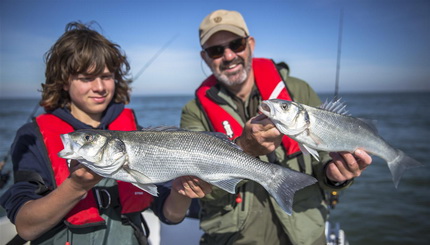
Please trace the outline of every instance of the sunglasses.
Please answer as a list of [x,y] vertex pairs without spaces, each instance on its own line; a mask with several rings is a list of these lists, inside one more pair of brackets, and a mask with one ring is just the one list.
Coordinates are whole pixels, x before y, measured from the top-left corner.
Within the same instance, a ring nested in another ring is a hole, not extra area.
[[224,45],[218,45],[214,46],[204,49],[204,50],[211,59],[216,59],[222,57],[224,54],[225,48],[227,47],[231,50],[236,53],[242,52],[246,48],[247,44],[247,38],[249,37],[243,37],[234,40]]

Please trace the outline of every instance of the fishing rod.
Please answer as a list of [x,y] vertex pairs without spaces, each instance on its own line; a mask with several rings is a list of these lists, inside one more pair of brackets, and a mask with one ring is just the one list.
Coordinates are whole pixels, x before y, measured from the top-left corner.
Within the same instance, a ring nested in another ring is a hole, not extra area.
[[338,100],[339,80],[340,65],[341,53],[342,40],[343,24],[343,8],[341,8],[340,13],[339,25],[338,42],[337,57],[336,76],[335,85],[334,100]]
[[[335,88],[333,101],[335,101],[339,99],[338,91],[339,89],[339,75],[340,69],[341,49],[342,41],[343,21],[343,6],[340,11],[339,26],[338,40],[337,59],[336,73]],[[330,192],[326,192],[326,202],[328,206],[332,209],[334,209],[337,204],[338,205],[340,192],[338,191],[332,191]]]
[[[26,121],[26,123],[29,123],[35,116],[39,108],[39,103],[36,103],[36,104]],[[1,163],[6,163],[6,161],[7,161],[10,154],[10,149],[7,154],[4,157],[2,161],[0,161],[0,172],[1,174],[2,167]]]
[[[10,170],[4,173],[2,173],[2,171],[8,160],[10,156],[10,148],[8,151],[0,162],[0,189],[2,189],[8,181],[10,178]],[[35,106],[32,111],[32,112],[29,116],[26,122],[29,123],[36,114],[39,108],[39,104],[37,102]]]
[[178,34],[175,35],[156,52],[151,58],[136,74],[133,78],[134,81],[138,79],[143,73],[153,62],[173,41],[180,35]]

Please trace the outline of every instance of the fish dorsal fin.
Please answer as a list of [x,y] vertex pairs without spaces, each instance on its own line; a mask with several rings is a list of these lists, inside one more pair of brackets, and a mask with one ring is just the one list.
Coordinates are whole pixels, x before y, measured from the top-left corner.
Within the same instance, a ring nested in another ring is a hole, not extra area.
[[319,108],[323,110],[324,110],[339,114],[341,115],[350,116],[349,112],[346,109],[346,105],[340,98],[338,99],[326,100]]
[[[348,116],[352,116],[351,115],[346,109],[346,104],[339,98],[340,99],[327,100],[318,108],[335,113],[342,115]],[[374,133],[378,134],[378,131],[375,125],[376,125],[376,120],[372,120],[361,118],[356,118],[358,119],[365,123],[369,128]]]
[[221,140],[227,144],[242,151],[242,149],[236,144],[232,141],[228,137],[227,135],[223,133],[217,132],[202,131],[200,132],[209,135],[213,137],[215,137]]
[[356,118],[359,120],[365,123],[369,128],[369,129],[373,131],[373,133],[378,134],[378,130],[376,126],[377,120],[374,120],[362,118]]
[[[223,133],[217,132],[203,131],[199,131],[201,132],[194,131],[194,133],[201,133],[209,135],[213,137],[215,137],[221,140],[227,144],[242,151],[242,149],[227,137],[228,136]],[[140,130],[145,131],[149,131],[168,132],[176,132],[180,131],[189,132],[191,131],[173,126],[157,126],[155,127],[151,127],[143,128]]]
[[153,127],[149,127],[143,128],[140,130],[145,131],[161,131],[159,132],[165,131],[169,132],[182,131],[187,131],[187,130],[179,128],[175,126],[157,126]]

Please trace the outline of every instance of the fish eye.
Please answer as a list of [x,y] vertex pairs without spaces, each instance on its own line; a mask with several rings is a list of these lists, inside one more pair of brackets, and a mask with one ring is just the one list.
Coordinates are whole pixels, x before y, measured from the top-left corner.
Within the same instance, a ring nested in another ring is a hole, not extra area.
[[288,104],[284,103],[285,104],[281,104],[281,108],[284,110],[288,109]]
[[84,136],[85,140],[91,142],[92,141],[94,137],[91,135],[88,134]]

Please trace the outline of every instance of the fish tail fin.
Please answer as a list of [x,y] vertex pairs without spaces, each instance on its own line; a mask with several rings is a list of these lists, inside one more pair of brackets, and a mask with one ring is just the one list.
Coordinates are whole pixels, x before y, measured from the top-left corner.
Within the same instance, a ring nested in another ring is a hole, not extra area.
[[273,174],[273,178],[271,178],[269,182],[264,183],[263,185],[272,197],[276,200],[278,204],[287,214],[291,215],[292,209],[293,199],[295,192],[305,187],[313,184],[317,182],[315,178],[309,175],[292,170],[288,168],[277,165],[273,165],[275,166]]
[[395,187],[396,188],[397,188],[401,178],[405,171],[410,168],[422,166],[423,164],[408,156],[402,151],[397,149],[398,153],[398,154],[396,158],[388,163],[389,168],[392,175],[393,180]]

